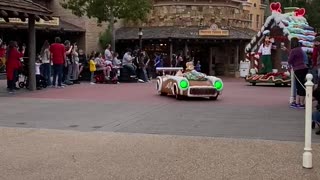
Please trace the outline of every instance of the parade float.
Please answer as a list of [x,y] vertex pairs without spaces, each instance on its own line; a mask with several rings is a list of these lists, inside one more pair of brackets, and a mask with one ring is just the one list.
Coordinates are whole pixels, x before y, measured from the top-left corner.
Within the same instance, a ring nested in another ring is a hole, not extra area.
[[[187,62],[186,65],[186,70],[182,73],[183,68],[161,67],[157,68],[157,71],[163,71],[162,76],[157,76],[157,83],[156,88],[158,94],[163,95],[175,96],[175,98],[179,100],[188,97],[208,98],[211,100],[217,100],[218,96],[221,95],[222,91],[224,87],[223,82],[220,78],[213,76],[208,76],[205,74],[196,71],[194,68],[193,62]],[[177,71],[175,75],[165,75],[165,71]]]
[[[282,13],[281,5],[279,2],[270,4],[270,9],[272,13],[266,20],[263,26],[256,36],[253,37],[250,43],[246,46],[245,50],[246,56],[246,61],[250,62],[251,66],[250,70],[249,75],[246,76],[245,80],[255,86],[258,83],[264,83],[280,85],[287,85],[291,84],[291,76],[290,71],[287,67],[283,68],[283,60],[281,59],[283,51],[285,50],[289,53],[290,44],[290,40],[295,37],[299,39],[303,49],[307,53],[312,53],[313,49],[313,41],[315,38],[316,33],[314,32],[314,28],[310,27],[307,21],[304,16],[306,12],[304,8],[291,7],[285,8],[286,13]],[[264,73],[260,73],[262,64],[261,61],[261,53],[258,52],[259,48],[261,48],[261,44],[266,40],[266,38],[270,39],[272,43],[271,57],[272,63],[272,72]]]

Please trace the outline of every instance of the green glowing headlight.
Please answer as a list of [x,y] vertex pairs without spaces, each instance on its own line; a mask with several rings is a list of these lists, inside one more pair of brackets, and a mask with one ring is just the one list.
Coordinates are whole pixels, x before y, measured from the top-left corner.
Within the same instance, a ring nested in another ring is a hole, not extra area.
[[213,85],[215,89],[217,89],[219,91],[223,89],[223,85],[222,81],[218,80],[216,81],[215,81]]
[[186,89],[190,86],[189,85],[188,81],[184,80],[181,80],[179,84],[180,88],[182,89]]

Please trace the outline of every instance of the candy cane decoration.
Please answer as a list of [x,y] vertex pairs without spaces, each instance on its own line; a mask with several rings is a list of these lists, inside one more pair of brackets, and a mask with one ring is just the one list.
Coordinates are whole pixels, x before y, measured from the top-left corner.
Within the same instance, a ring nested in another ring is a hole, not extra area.
[[253,62],[254,66],[254,68],[257,74],[259,70],[259,61],[260,57],[259,53],[255,53],[254,57],[253,55],[254,59],[253,57],[254,64]]

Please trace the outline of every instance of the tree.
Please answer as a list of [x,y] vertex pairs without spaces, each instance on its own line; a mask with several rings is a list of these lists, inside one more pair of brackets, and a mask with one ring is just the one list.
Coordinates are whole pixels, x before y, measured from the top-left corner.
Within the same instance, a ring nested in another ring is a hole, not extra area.
[[145,20],[145,19],[149,12],[152,6],[152,0],[64,0],[61,4],[63,8],[70,9],[72,13],[80,17],[85,16],[97,18],[98,23],[107,22],[109,23],[109,27],[112,35],[111,45],[112,43],[112,50],[115,51],[115,32],[114,25],[117,19],[124,19],[136,22]]

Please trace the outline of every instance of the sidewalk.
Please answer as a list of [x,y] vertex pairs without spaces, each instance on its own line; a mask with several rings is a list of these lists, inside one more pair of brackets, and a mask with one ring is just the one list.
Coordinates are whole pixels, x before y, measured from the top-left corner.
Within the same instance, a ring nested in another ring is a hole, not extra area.
[[0,128],[0,179],[5,180],[70,179],[122,179],[163,179],[178,180],[182,179],[199,180],[214,180],[227,179],[244,180],[277,179],[300,180],[304,179],[313,180],[320,179],[320,144],[313,144],[313,152],[314,168],[310,170],[302,169],[302,163],[303,143],[284,142],[274,141],[242,140],[215,138],[193,137],[115,133],[62,131],[55,130],[22,129],[8,128]]

